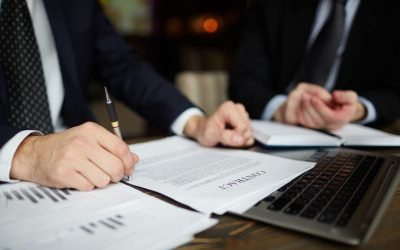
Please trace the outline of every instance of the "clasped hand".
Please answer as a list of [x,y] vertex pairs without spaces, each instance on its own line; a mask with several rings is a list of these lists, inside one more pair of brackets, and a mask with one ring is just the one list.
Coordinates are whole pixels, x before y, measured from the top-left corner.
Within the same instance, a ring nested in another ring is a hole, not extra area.
[[331,94],[325,89],[318,85],[306,83],[300,83],[293,91],[289,93],[287,101],[281,105],[274,115],[274,120],[284,123],[295,125],[301,125],[308,128],[334,130],[339,129],[347,123],[363,119],[366,114],[366,109],[359,101],[358,95],[356,92],[349,90],[350,91],[336,90]]

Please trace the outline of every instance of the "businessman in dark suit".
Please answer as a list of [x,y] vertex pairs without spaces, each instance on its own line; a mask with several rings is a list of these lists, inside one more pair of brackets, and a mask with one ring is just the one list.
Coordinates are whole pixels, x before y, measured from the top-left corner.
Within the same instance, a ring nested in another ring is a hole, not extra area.
[[116,34],[97,1],[61,0],[0,0],[0,173],[0,181],[26,180],[49,186],[61,188],[67,187],[85,190],[106,186],[109,182],[117,182],[125,175],[130,175],[139,157],[129,151],[128,146],[119,138],[93,122],[94,118],[89,110],[85,97],[88,84],[93,80],[106,85],[113,95],[137,111],[152,123],[166,130],[195,139],[205,146],[213,146],[219,143],[236,147],[251,145],[253,142],[248,115],[242,105],[227,101],[211,116],[207,117],[167,82],[137,57],[134,51]]
[[[329,129],[336,129],[351,121],[372,126],[386,125],[400,116],[400,77],[398,73],[400,66],[400,42],[398,34],[400,27],[400,1],[388,0],[377,1],[369,0],[254,0],[245,25],[230,83],[230,95],[233,100],[243,103],[252,118],[278,121],[312,128]],[[306,72],[325,70],[324,76],[316,80]],[[338,40],[332,53],[325,53],[321,48],[331,46],[334,40]],[[325,58],[332,58],[329,63],[321,62]],[[327,30],[336,31],[333,37]],[[326,27],[336,27],[331,30]]]

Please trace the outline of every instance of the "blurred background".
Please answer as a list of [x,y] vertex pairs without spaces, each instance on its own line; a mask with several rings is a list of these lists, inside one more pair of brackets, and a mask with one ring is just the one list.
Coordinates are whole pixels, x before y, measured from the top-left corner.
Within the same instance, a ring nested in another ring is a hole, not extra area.
[[246,9],[248,0],[137,0],[100,0],[107,14],[117,29],[137,50],[141,56],[155,67],[157,71],[172,81],[178,72],[189,70],[228,70],[232,62],[232,58],[240,27],[240,21]]
[[[117,30],[135,49],[142,59],[146,61],[194,102],[200,106],[207,112],[212,112],[218,104],[227,98],[226,93],[227,73],[231,68],[237,43],[239,38],[242,20],[250,0],[126,0],[99,0],[107,15]],[[122,132],[125,138],[132,138],[154,136],[161,135],[160,131],[147,125],[144,120],[121,104],[117,102],[117,106]],[[103,91],[100,86],[94,85],[91,92],[92,108],[100,123],[106,127],[110,127],[104,108],[103,98]]]

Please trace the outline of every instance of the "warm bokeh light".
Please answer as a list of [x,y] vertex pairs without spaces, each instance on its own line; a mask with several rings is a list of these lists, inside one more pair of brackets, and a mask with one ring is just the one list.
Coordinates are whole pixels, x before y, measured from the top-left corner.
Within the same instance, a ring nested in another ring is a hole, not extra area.
[[203,22],[203,30],[207,33],[214,33],[218,31],[219,25],[218,21],[214,18],[206,18]]

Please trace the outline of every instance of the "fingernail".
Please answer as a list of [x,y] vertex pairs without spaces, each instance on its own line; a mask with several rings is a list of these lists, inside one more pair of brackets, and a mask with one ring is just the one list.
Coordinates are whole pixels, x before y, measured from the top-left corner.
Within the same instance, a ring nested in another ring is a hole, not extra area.
[[242,137],[238,135],[234,135],[233,137],[233,141],[235,144],[239,144],[243,143],[243,139],[244,141],[243,137]]

